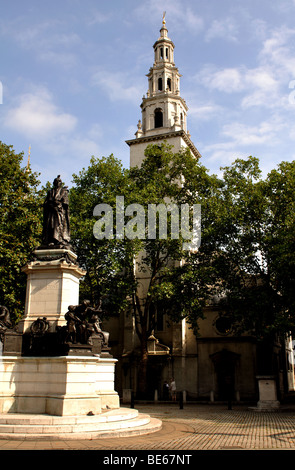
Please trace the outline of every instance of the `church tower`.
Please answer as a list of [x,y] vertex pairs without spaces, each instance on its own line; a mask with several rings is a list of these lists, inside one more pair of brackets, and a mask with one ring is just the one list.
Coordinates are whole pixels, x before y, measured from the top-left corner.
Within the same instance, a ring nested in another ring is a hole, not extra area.
[[138,123],[138,129],[135,135],[136,138],[125,142],[130,146],[130,166],[139,166],[144,158],[144,151],[147,145],[166,141],[174,147],[174,151],[177,152],[183,147],[189,147],[192,153],[197,158],[201,157],[199,153],[192,142],[189,134],[187,130],[187,114],[188,108],[185,101],[180,95],[180,74],[174,62],[174,44],[168,36],[168,31],[166,27],[165,17],[163,17],[162,27],[160,31],[160,36],[153,46],[154,50],[154,62],[147,75],[148,79],[148,91],[143,97],[141,105],[142,118]]

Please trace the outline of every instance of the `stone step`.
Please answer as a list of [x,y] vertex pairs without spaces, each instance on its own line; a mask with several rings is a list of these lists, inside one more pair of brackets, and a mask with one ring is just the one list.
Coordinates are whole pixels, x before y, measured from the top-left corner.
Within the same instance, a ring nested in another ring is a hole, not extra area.
[[61,416],[13,414],[0,415],[0,439],[42,440],[75,439],[92,439],[106,437],[115,437],[145,434],[160,430],[162,425],[161,421],[144,414],[138,413],[137,410],[124,410],[120,409],[92,416]]
[[50,425],[26,424],[17,424],[13,425],[9,424],[4,425],[0,425],[0,433],[40,434],[66,433],[89,432],[112,429],[121,429],[148,424],[150,419],[149,416],[144,415],[140,415],[137,417],[132,419],[115,421],[108,423],[95,422],[86,424],[77,422],[76,424],[70,425],[63,424],[59,425],[58,424]]
[[123,421],[136,418],[139,415],[138,410],[123,408],[104,411],[100,414],[94,415],[76,416],[59,416],[43,414],[12,413],[0,414],[0,425],[5,424],[18,425],[16,424],[41,425],[73,425],[85,423],[105,423],[115,421]]

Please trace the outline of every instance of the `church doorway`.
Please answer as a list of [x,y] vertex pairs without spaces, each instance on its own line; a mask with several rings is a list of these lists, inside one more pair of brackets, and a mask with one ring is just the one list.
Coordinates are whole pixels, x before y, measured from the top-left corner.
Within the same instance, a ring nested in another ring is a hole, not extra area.
[[230,351],[224,349],[210,356],[212,361],[213,361],[215,374],[215,391],[217,400],[224,401],[230,401],[235,399],[235,395],[237,390],[237,363],[240,356]]
[[216,366],[217,383],[218,389],[218,399],[222,401],[231,400],[234,398],[235,390],[235,371],[234,364],[225,362],[222,362]]

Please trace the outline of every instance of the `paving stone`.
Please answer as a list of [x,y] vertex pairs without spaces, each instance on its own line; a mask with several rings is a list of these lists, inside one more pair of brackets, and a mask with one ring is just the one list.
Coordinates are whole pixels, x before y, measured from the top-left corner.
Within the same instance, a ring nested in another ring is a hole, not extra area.
[[228,410],[226,405],[206,405],[184,404],[183,410],[173,404],[136,405],[136,409],[141,413],[147,414],[154,418],[162,420],[162,429],[156,432],[142,436],[118,437],[94,439],[90,440],[78,439],[67,440],[62,438],[57,441],[46,442],[41,440],[29,441],[22,440],[18,441],[0,440],[0,450],[19,449],[30,449],[41,450],[52,449],[58,450],[62,449],[71,450],[155,450],[168,451],[177,450],[181,451],[192,450],[221,450],[228,451],[251,450],[295,450],[295,408],[282,408],[276,412],[268,412],[258,413],[250,410],[245,406],[233,406],[233,410]]

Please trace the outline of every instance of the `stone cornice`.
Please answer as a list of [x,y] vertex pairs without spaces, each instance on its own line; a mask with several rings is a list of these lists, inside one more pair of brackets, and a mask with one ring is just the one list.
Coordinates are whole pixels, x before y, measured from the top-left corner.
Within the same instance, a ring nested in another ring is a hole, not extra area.
[[164,42],[171,44],[174,49],[175,47],[175,46],[173,42],[170,38],[166,37],[159,37],[157,41],[154,43],[153,48],[155,48],[158,44],[162,43],[166,43]]
[[184,130],[176,131],[171,130],[170,132],[155,135],[155,134],[148,136],[143,136],[135,139],[127,140],[126,142],[129,146],[143,143],[147,143],[152,142],[158,140],[164,140],[168,139],[172,137],[179,137],[183,138],[183,139],[188,147],[189,147],[193,154],[196,158],[201,158],[201,155],[193,143],[188,135]]
[[184,99],[179,95],[169,91],[169,92],[164,91],[162,92],[158,92],[151,96],[143,98],[142,102],[140,106],[141,106],[142,109],[147,103],[155,101],[159,101],[160,99],[169,100],[176,100],[181,102],[184,107],[186,111],[188,111],[188,107]]

